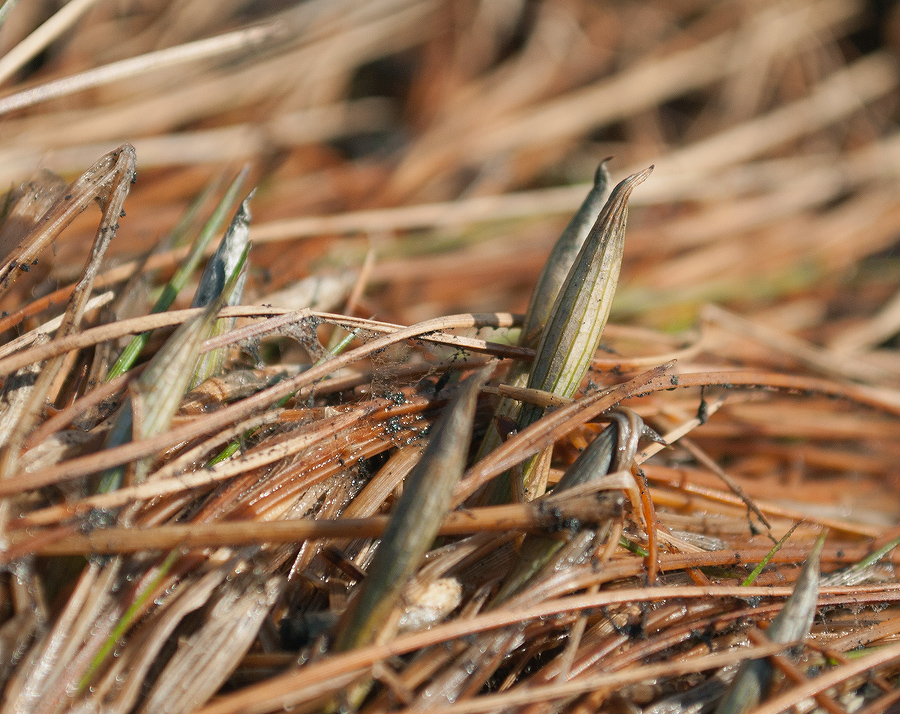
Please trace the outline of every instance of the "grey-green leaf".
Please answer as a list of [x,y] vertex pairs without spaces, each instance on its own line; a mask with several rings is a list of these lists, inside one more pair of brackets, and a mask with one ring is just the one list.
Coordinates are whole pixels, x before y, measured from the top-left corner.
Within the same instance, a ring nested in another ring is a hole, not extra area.
[[528,308],[526,312],[519,344],[523,346],[531,346],[537,342],[539,334],[548,321],[552,307],[568,275],[577,256],[596,221],[597,216],[607,200],[610,177],[606,164],[609,158],[599,164],[594,177],[594,185],[556,242],[542,270],[531,296]]
[[[551,309],[549,319],[537,347],[527,387],[548,391],[559,396],[572,397],[584,377],[597,348],[608,317],[617,285],[623,254],[628,199],[633,189],[647,178],[652,171],[652,167],[625,179],[616,186],[581,249]],[[538,419],[544,410],[532,405],[525,405],[520,412],[518,423],[520,430]]]
[[[599,164],[594,177],[594,185],[556,242],[542,270],[531,296],[519,340],[519,345],[532,347],[536,344],[549,317],[551,308],[579,252],[584,244],[607,197],[610,177],[606,164],[608,159]],[[494,422],[487,432],[480,446],[478,457],[483,457],[499,445],[500,435],[496,425],[499,419],[506,418],[514,421],[518,416],[520,405],[518,401],[506,397],[501,399],[495,411]],[[506,384],[516,387],[525,387],[531,365],[523,361],[515,361],[504,379]],[[504,502],[508,500],[509,476],[505,475],[491,487],[492,497],[486,497],[487,502]]]
[[420,460],[407,477],[405,489],[397,504],[358,596],[354,598],[340,620],[334,646],[337,651],[345,651],[372,643],[398,599],[404,585],[420,566],[451,503],[452,493],[464,470],[473,428],[473,420],[478,394],[492,370],[492,365],[469,377],[431,430],[429,442]]
[[[210,241],[223,223],[231,206],[234,202],[250,168],[246,166],[234,180],[193,243],[188,255],[165,286],[152,311],[155,313],[167,311],[200,262]],[[133,337],[107,375],[107,379],[111,380],[129,370],[134,364],[149,339],[150,333],[143,333]]]
[[[589,482],[610,473],[629,468],[634,460],[639,439],[644,429],[643,421],[636,413],[628,409],[617,409],[607,413],[612,419],[612,424],[597,436],[566,471],[556,488],[555,493]],[[551,559],[565,543],[561,538],[537,534],[525,536],[510,573],[505,578],[502,586],[490,605],[494,608],[522,589]]]

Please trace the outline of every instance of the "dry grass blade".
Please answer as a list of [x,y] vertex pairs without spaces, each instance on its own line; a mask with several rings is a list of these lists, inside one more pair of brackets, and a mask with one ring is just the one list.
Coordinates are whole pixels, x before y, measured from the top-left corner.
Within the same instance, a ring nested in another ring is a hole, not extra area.
[[182,581],[183,586],[166,598],[158,618],[157,626],[148,629],[140,634],[140,646],[120,655],[109,669],[105,678],[93,684],[92,692],[98,700],[102,698],[107,706],[116,707],[124,711],[134,706],[143,694],[148,672],[172,632],[182,621],[184,617],[207,604],[211,595],[227,575],[224,568],[207,573],[195,580]]
[[[243,50],[271,39],[278,28],[269,26],[243,30],[227,35],[208,39],[107,65],[74,77],[68,77],[27,90],[0,98],[0,115],[77,92],[121,80],[146,71],[153,71],[187,62],[193,62],[221,54]],[[69,5],[84,4],[80,0]]]
[[162,710],[178,714],[194,711],[217,691],[227,675],[250,647],[271,608],[275,603],[285,584],[281,578],[250,575],[228,584],[219,592],[201,627],[169,662],[138,711],[151,714]]
[[[27,62],[44,49],[62,33],[69,29],[78,19],[95,4],[97,0],[76,0],[68,3],[24,40],[0,58],[0,83],[4,82]],[[11,0],[0,6],[0,24],[2,24],[6,16],[11,10],[15,0]]]
[[[491,611],[463,621],[459,620],[439,625],[430,631],[401,636],[386,644],[377,644],[321,660],[300,671],[290,672],[227,697],[200,710],[201,714],[236,714],[240,712],[267,712],[298,704],[326,694],[339,685],[335,679],[340,675],[359,671],[387,658],[402,655],[430,645],[511,625],[517,625],[524,621],[591,608],[597,608],[630,603],[659,602],[671,597],[693,600],[712,597],[719,598],[766,597],[789,598],[793,590],[783,587],[715,587],[679,586],[660,588],[634,588],[547,600],[539,604]],[[870,661],[890,661],[900,653],[900,646],[894,645],[887,648],[883,659],[876,654],[869,657]],[[774,651],[784,646],[777,643],[772,646]]]
[[[770,700],[756,709],[757,714],[778,714],[808,699],[817,693],[837,685],[862,674],[870,675],[876,672],[879,666],[895,665],[900,659],[900,644],[895,643],[882,647],[877,651],[813,679],[802,686],[798,686]],[[884,703],[890,708],[891,701]]]
[[110,603],[110,589],[118,573],[122,562],[114,560],[105,566],[91,564],[81,573],[74,593],[52,630],[43,633],[32,646],[22,666],[8,685],[7,696],[2,711],[9,712],[34,710],[41,706],[46,711],[61,711],[65,707],[73,678],[77,681],[77,670],[100,646],[112,623],[108,620],[92,632],[92,625],[96,624],[98,614],[108,608]]
[[[125,198],[136,174],[136,159],[134,149],[127,144],[101,158],[63,192],[59,196],[30,232],[11,250],[0,269],[0,296],[6,293],[17,278],[35,265],[40,253],[79,214],[95,201],[104,206],[104,217],[97,234],[104,248],[115,234]],[[93,278],[97,271],[96,267],[85,276]]]
[[[220,318],[249,317],[274,318],[268,322],[235,330],[203,348],[208,350],[246,340],[260,339],[269,332],[276,332],[292,324],[317,319],[331,322],[350,331],[358,329],[388,334],[400,333],[394,340],[410,337],[449,346],[511,358],[528,358],[533,355],[530,350],[442,332],[458,328],[509,327],[515,323],[514,315],[501,313],[475,316],[447,316],[418,327],[403,327],[398,325],[305,310],[298,311],[260,306],[239,306],[221,309]],[[179,325],[203,312],[201,308],[191,308],[118,321],[112,324],[83,330],[75,335],[63,338],[14,354],[0,361],[0,375],[4,376],[35,362],[64,354],[70,351],[147,330]]]
[[[363,714],[434,709],[528,714],[715,709],[741,663],[760,699],[753,709],[877,713],[898,702],[900,455],[900,342],[898,313],[900,11],[888,3],[840,0],[673,3],[666,0],[456,2],[452,0],[313,0],[281,2],[0,2],[0,184],[11,187],[0,201],[0,712],[247,714],[352,704]],[[253,193],[253,227],[242,213],[214,258],[212,254],[245,189],[222,190],[242,166]],[[489,365],[491,386],[467,388],[465,425],[443,432],[464,378]],[[229,266],[252,241],[240,289],[213,315]],[[607,155],[629,175],[601,208]],[[352,635],[347,624],[369,586],[375,615]],[[641,421],[666,437],[636,454]],[[446,442],[448,458],[420,460],[429,439]],[[406,522],[398,542],[380,541],[390,523]],[[818,595],[808,555],[820,546]]]
[[12,494],[20,491],[69,480],[117,466],[154,454],[163,449],[200,436],[271,407],[279,400],[305,387],[310,387],[333,372],[348,364],[384,350],[393,344],[445,329],[512,325],[511,315],[473,315],[469,314],[444,317],[397,330],[383,337],[374,339],[325,363],[312,367],[296,377],[285,380],[247,398],[159,435],[91,455],[71,459],[64,464],[9,478],[0,483],[0,494]]
[[[94,239],[87,265],[73,291],[58,330],[58,335],[66,337],[76,332],[80,327],[101,262],[117,230],[125,199],[136,176],[136,159],[133,147],[127,144],[103,157],[56,198],[53,204],[37,222],[33,230],[19,242],[0,269],[0,297],[4,294],[19,275],[29,271],[38,261],[37,255],[64,228],[93,201],[97,201],[104,213]],[[63,357],[54,357],[44,364],[31,392],[16,417],[16,425],[0,452],[0,478],[8,478],[18,470],[20,451],[25,437],[37,421],[44,401],[50,392],[64,363]],[[5,515],[0,517],[0,521],[5,521]]]

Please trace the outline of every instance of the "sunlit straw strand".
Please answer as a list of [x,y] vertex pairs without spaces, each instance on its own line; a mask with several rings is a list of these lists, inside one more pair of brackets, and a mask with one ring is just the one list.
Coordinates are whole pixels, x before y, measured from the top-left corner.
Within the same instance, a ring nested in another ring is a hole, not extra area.
[[278,25],[266,25],[238,31],[165,49],[112,63],[101,67],[40,85],[31,89],[9,95],[0,99],[0,115],[87,89],[107,84],[143,73],[212,57],[245,48],[269,39],[278,32]]

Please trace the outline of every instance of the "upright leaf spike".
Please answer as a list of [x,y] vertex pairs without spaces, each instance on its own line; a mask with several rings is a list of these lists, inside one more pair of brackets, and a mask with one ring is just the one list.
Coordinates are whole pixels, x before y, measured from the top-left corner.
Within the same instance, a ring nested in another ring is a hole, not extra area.
[[351,602],[339,623],[334,645],[335,651],[346,651],[373,642],[395,604],[405,583],[420,566],[438,531],[442,519],[450,508],[453,490],[463,474],[473,427],[473,421],[478,394],[492,370],[490,366],[467,378],[430,433],[429,440],[422,457],[407,477],[404,491],[396,507],[359,593]]
[[[814,618],[818,598],[819,558],[827,535],[826,531],[818,538],[797,579],[793,593],[766,631],[766,635],[772,642],[789,643],[800,641],[808,635]],[[774,671],[772,666],[767,659],[752,659],[743,663],[716,710],[716,714],[742,714],[757,706],[769,689]]]
[[[550,311],[547,324],[538,343],[528,382],[528,388],[544,390],[563,397],[571,397],[580,385],[595,353],[607,321],[618,282],[623,253],[628,199],[633,189],[647,179],[652,171],[652,167],[624,179],[613,191],[580,251]],[[543,409],[527,404],[520,412],[518,424],[521,430],[541,417]]]
[[[192,246],[190,253],[166,285],[151,311],[153,313],[163,312],[169,309],[180,291],[187,283],[201,261],[212,238],[219,230],[236,199],[249,171],[249,167],[244,167],[232,183],[206,223]],[[149,339],[150,333],[143,333],[133,337],[107,375],[109,381],[129,370],[133,366]]]
[[[249,244],[249,227],[251,219],[249,204],[252,193],[242,202],[216,252],[207,263],[193,300],[192,307],[203,307],[219,297],[226,285],[232,284],[227,300],[227,305],[235,305],[241,302],[246,278],[245,261]],[[206,379],[220,372],[227,353],[226,349],[217,349],[200,356],[189,386],[193,388]],[[226,320],[218,320],[212,329],[212,336],[220,334],[234,326],[235,320],[231,318]]]
[[[616,288],[623,255],[628,200],[633,189],[647,179],[653,170],[653,166],[630,176],[615,187],[576,258],[550,311],[548,322],[542,333],[530,371],[527,386],[568,398],[572,397],[584,378],[597,349],[608,318]],[[520,410],[517,422],[520,431],[540,418],[544,411],[541,407],[526,403]],[[541,460],[535,456],[525,463],[522,477],[526,492],[535,476],[535,467]]]
[[595,224],[598,215],[609,197],[610,174],[607,165],[608,157],[598,165],[594,178],[594,184],[581,205],[563,231],[553,248],[539,276],[531,296],[524,320],[519,344],[523,346],[533,346],[537,344],[541,332],[549,320],[552,307],[578,255]]
[[[529,302],[519,340],[519,345],[532,347],[536,344],[547,321],[552,307],[579,251],[587,238],[608,196],[610,176],[606,163],[610,160],[606,159],[597,166],[593,186],[555,244],[539,276]],[[495,411],[494,424],[487,432],[479,448],[479,459],[500,445],[500,435],[495,425],[497,420],[504,417],[515,420],[518,414],[520,403],[514,399],[503,397]],[[525,387],[531,364],[517,360],[511,367],[504,380],[506,384],[515,387]]]

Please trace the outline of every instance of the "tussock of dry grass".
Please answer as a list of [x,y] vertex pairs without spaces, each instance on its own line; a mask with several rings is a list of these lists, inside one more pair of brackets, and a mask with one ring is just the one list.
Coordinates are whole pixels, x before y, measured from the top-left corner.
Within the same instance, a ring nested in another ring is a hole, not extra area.
[[[755,711],[883,712],[900,703],[896,555],[865,559],[900,535],[900,379],[897,239],[900,235],[897,20],[853,0],[742,3],[680,2],[313,0],[254,9],[232,2],[71,2],[50,22],[56,4],[24,1],[14,5],[0,28],[0,178],[4,188],[0,276],[0,546],[0,712],[261,712],[344,707],[376,712],[440,707],[443,711],[689,711],[691,697],[713,708],[740,662],[758,657],[774,682]],[[546,256],[606,156],[616,181],[653,163],[653,174],[634,191],[613,315],[582,387],[569,399],[509,384],[513,360],[531,361],[537,343],[517,340],[520,318]],[[209,335],[191,304],[199,273],[164,313],[150,309],[190,251],[190,243],[243,164],[249,164],[250,250],[243,296],[219,313],[224,332]],[[430,549],[386,589],[400,592],[358,638],[349,623],[391,515],[428,499],[403,495],[423,472],[435,485],[452,470],[461,481],[440,486],[463,511],[424,510],[422,529],[441,534],[399,551],[396,561]],[[792,592],[815,540],[826,531],[817,590],[799,587],[817,613],[807,637],[789,649],[771,622]],[[630,463],[603,479],[553,490],[599,433]],[[162,394],[195,369],[196,353],[225,356],[225,372],[164,409]],[[532,455],[549,492],[511,488],[514,503],[492,504],[483,486],[506,473],[528,477]],[[551,406],[535,424],[490,420],[500,398]],[[531,549],[553,554],[544,570],[508,597],[503,584]],[[106,377],[131,335],[152,331],[140,359],[119,378]],[[631,439],[619,406],[629,408],[672,446]],[[458,407],[475,434],[471,449],[450,415]],[[423,450],[452,428],[436,465]],[[496,448],[477,453],[484,435],[499,427]],[[170,233],[201,194],[180,239]],[[134,431],[114,426],[129,407]]]

